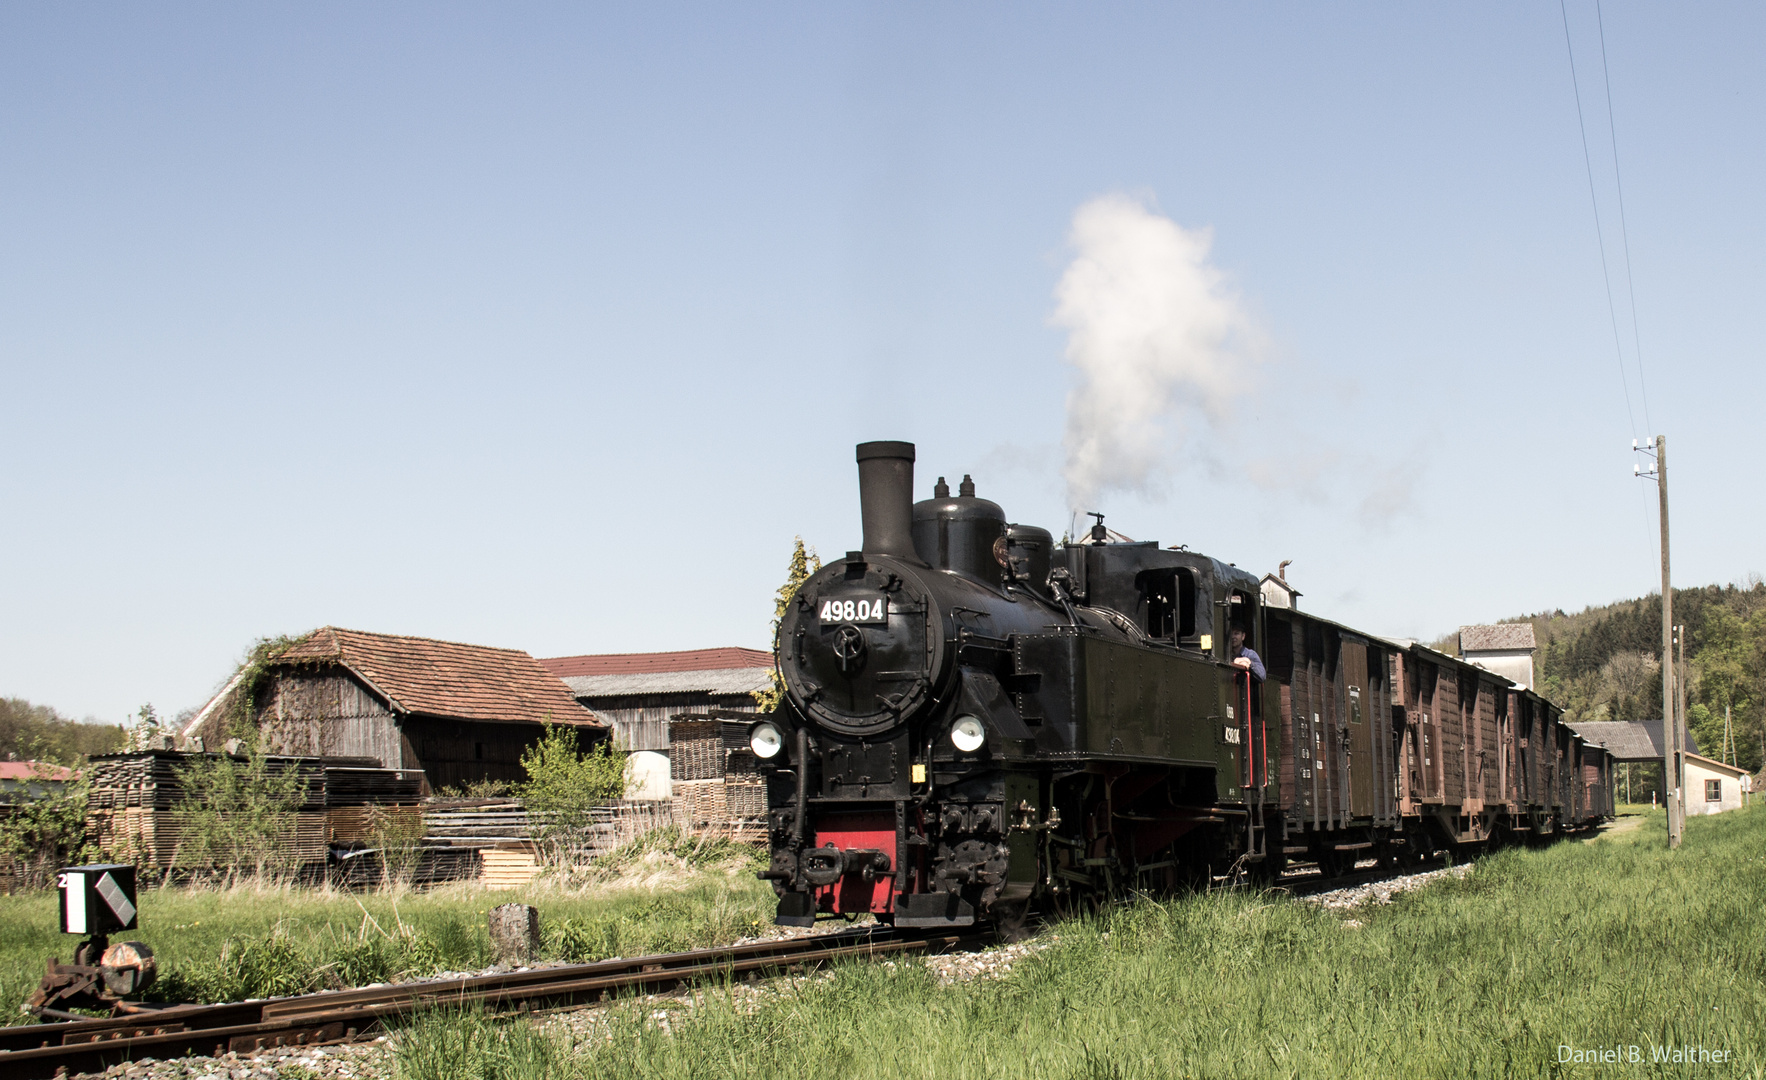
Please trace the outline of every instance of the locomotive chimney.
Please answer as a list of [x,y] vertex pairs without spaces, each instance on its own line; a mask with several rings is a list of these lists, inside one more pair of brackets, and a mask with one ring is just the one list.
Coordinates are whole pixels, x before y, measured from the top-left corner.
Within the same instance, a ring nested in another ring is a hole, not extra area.
[[876,441],[858,444],[856,452],[859,474],[864,553],[886,555],[919,562],[911,536],[912,511],[914,443],[895,441]]

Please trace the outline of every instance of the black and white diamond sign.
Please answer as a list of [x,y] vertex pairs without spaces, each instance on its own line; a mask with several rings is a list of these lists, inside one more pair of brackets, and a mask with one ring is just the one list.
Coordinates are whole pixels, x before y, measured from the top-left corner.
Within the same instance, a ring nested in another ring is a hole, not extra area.
[[135,866],[109,864],[64,868],[58,876],[63,933],[101,935],[115,931],[132,929],[137,926],[138,908],[136,894]]

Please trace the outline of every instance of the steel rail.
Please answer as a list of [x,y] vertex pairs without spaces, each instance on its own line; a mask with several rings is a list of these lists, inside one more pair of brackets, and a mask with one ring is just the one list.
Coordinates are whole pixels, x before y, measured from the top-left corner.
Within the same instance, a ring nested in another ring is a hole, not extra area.
[[605,999],[627,991],[653,992],[695,982],[738,977],[793,967],[813,967],[839,960],[932,951],[980,941],[984,934],[948,932],[918,934],[890,931],[831,934],[691,952],[308,995],[246,1003],[176,1007],[120,1017],[0,1028],[0,1074],[25,1080],[48,1079],[60,1072],[98,1071],[128,1060],[201,1054],[250,1053],[279,1046],[348,1041],[381,1029],[384,1021],[432,1007],[508,1009],[523,1006],[556,1006]]

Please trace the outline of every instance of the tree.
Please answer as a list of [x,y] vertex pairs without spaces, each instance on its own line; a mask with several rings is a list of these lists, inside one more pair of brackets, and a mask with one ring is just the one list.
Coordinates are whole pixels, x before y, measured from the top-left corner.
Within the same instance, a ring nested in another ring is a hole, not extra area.
[[89,783],[82,765],[89,756],[121,749],[123,734],[121,726],[70,721],[52,708],[15,698],[0,700],[0,759],[34,762],[30,777],[0,788],[0,870],[12,876],[15,885],[28,888],[48,886],[59,867],[83,861],[95,854],[87,845],[85,828]]
[[[786,581],[776,592],[775,613],[772,624],[773,647],[776,656],[778,648],[778,640],[784,616],[801,585],[823,566],[814,548],[806,548],[801,536],[797,536],[789,563]],[[770,687],[753,693],[761,711],[766,714],[776,710],[784,696],[784,685],[776,664],[770,673]]]
[[22,698],[0,699],[0,760],[45,760],[60,764],[72,764],[93,755],[115,752],[123,747],[123,730],[121,726],[69,719],[50,706],[33,704]]

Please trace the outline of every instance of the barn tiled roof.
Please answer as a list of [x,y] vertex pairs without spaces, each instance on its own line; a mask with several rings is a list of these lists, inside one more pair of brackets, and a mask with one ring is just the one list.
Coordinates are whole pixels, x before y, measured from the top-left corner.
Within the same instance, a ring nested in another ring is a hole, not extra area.
[[574,700],[562,682],[525,651],[324,627],[273,657],[276,664],[342,663],[401,712],[456,719],[501,722],[545,722],[601,726],[591,713]]
[[711,671],[741,668],[772,668],[774,659],[770,652],[742,647],[715,648],[668,652],[582,655],[541,659],[537,661],[558,677],[626,675]]
[[1536,647],[1534,629],[1530,623],[1522,622],[1479,626],[1461,626],[1459,632],[1459,645],[1462,655],[1477,651],[1500,650],[1530,650]]

